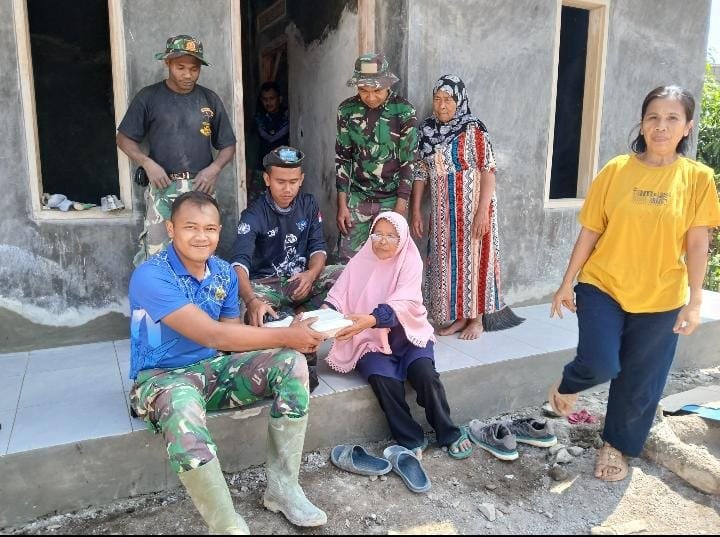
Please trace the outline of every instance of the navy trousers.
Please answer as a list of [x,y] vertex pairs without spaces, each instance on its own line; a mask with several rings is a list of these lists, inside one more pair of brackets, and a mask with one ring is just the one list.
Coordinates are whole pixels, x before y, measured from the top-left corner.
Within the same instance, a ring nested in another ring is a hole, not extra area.
[[652,424],[676,350],[678,335],[672,331],[680,308],[665,312],[636,314],[625,312],[614,299],[593,285],[580,283],[575,288],[579,333],[579,342],[575,359],[564,367],[562,382],[557,390],[562,394],[577,393],[611,380],[603,439],[626,455],[634,457],[640,455]]
[[[428,358],[419,358],[408,367],[407,378],[417,394],[417,403],[424,408],[427,420],[436,433],[437,443],[441,446],[447,446],[456,441],[461,435],[460,429],[452,422],[444,388],[436,371],[432,360]],[[424,441],[424,433],[422,428],[413,418],[405,399],[405,383],[396,379],[372,374],[368,380],[385,414],[390,430],[397,443],[409,449],[420,447]]]

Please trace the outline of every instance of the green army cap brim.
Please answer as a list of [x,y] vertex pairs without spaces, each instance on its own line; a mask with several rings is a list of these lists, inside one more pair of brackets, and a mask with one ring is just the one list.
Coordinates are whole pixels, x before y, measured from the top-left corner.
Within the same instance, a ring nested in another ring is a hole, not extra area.
[[160,60],[171,59],[183,56],[191,56],[196,58],[200,61],[202,65],[209,66],[211,65],[197,54],[189,52],[171,51],[173,52],[162,52],[155,54],[155,59]]

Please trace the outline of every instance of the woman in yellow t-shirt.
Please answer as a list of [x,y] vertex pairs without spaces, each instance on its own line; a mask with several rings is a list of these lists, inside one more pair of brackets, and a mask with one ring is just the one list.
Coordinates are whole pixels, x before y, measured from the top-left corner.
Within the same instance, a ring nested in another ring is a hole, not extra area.
[[595,476],[607,482],[625,479],[629,470],[625,456],[637,457],[643,449],[676,349],[678,335],[690,335],[699,324],[703,281],[706,270],[710,228],[720,225],[720,206],[711,168],[684,157],[693,126],[694,98],[688,91],[676,86],[664,86],[651,91],[643,101],[639,134],[632,144],[633,155],[617,156],[607,164],[593,182],[579,217],[582,226],[561,285],[553,299],[550,315],[561,314],[562,306],[578,314],[579,342],[575,359],[564,367],[562,378],[550,389],[549,402],[560,416],[571,413],[579,392],[611,380],[603,438],[605,443],[598,453]]

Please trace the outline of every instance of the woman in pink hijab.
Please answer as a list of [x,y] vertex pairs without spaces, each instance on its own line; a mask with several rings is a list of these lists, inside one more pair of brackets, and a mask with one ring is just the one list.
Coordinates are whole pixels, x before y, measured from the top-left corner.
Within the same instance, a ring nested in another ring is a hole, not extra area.
[[473,449],[465,430],[452,422],[444,388],[435,369],[433,328],[428,322],[421,291],[423,263],[415,243],[410,239],[408,224],[402,216],[393,212],[382,212],[373,222],[370,238],[349,263],[327,296],[326,303],[353,321],[353,325],[338,333],[327,360],[332,368],[344,374],[356,368],[371,386],[386,416],[391,431],[397,443],[421,455],[427,444],[422,427],[412,418],[405,397],[404,383],[407,379],[416,391],[418,404],[425,408],[427,420],[435,431],[439,446],[448,446],[449,455],[459,459],[469,457]]

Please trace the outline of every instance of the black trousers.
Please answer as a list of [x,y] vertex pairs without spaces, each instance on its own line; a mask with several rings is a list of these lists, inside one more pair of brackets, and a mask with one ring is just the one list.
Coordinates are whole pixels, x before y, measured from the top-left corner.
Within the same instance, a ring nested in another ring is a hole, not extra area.
[[[437,443],[441,446],[448,446],[459,438],[461,434],[460,429],[452,422],[444,388],[436,371],[432,360],[428,358],[420,358],[411,364],[407,373],[408,381],[417,393],[417,403],[424,408],[427,420],[436,433]],[[392,434],[397,443],[409,449],[414,449],[424,444],[424,430],[413,418],[405,399],[405,383],[395,379],[372,374],[368,380],[385,414]]]

